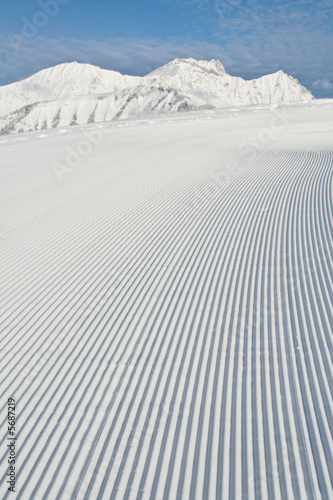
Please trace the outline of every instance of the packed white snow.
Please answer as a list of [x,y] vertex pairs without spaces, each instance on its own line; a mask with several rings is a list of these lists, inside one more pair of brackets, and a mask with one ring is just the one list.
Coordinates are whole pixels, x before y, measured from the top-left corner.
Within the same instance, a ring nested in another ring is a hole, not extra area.
[[66,128],[3,136],[0,140],[1,214],[1,427],[0,467],[2,499],[14,497],[8,489],[7,398],[15,398],[17,419],[16,500],[48,500],[161,499],[176,500],[332,499],[332,447],[333,218],[332,99],[297,105],[236,108]]

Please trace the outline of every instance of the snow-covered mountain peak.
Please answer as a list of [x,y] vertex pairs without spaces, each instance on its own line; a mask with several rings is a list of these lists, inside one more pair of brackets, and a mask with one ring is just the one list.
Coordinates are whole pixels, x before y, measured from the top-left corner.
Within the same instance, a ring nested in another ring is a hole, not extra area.
[[199,72],[209,74],[213,74],[217,76],[221,76],[226,74],[225,68],[223,66],[220,61],[212,59],[211,61],[196,60],[192,58],[182,59],[177,58],[146,76],[151,77],[149,76],[158,77],[172,77],[177,75],[181,76],[190,75],[194,72]]
[[115,71],[102,69],[94,65],[75,62],[64,63],[42,70],[22,81],[0,88],[0,100],[5,90],[9,90],[20,98],[30,102],[63,98],[68,97],[80,96],[110,92],[138,84],[141,79],[140,77],[127,76]]

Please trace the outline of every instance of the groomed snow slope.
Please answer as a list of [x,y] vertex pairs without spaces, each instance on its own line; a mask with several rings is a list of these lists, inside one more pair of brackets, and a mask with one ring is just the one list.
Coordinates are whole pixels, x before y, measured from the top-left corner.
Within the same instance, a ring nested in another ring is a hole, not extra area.
[[253,80],[248,81],[228,75],[219,60],[201,61],[191,59],[176,59],[163,67],[144,77],[134,77],[103,69],[87,64],[67,63],[43,70],[24,80],[0,88],[0,135],[11,133],[109,121],[120,118],[136,117],[151,114],[172,113],[197,109],[219,108],[232,105],[242,106],[263,103],[283,103],[313,100],[313,95],[296,80],[282,71]]
[[[302,106],[255,108],[229,116],[227,112],[182,115],[179,119],[85,127],[7,136],[0,144],[2,192],[1,355],[1,494],[4,499],[13,497],[6,484],[7,462],[6,399],[15,397],[17,417],[17,454],[16,500],[129,499],[231,499],[332,499],[332,364],[333,288],[332,99]],[[84,151],[83,142],[87,145],[81,162],[69,167],[68,153]]]

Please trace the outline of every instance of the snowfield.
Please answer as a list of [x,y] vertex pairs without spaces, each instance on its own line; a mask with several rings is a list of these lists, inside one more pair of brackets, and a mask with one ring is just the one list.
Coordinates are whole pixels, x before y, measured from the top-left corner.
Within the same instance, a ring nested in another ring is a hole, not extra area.
[[0,140],[1,214],[1,427],[1,498],[15,498],[8,488],[7,399],[16,399],[16,500],[132,499],[173,500],[308,500],[332,499],[332,461],[333,204],[333,99],[284,106],[262,105],[131,120],[2,136]]

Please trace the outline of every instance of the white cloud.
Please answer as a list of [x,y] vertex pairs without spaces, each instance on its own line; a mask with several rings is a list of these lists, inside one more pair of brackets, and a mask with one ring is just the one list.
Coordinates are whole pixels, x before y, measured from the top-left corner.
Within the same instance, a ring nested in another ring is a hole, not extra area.
[[315,88],[320,89],[328,90],[333,89],[333,84],[327,79],[320,79],[316,81],[315,81],[313,85]]

